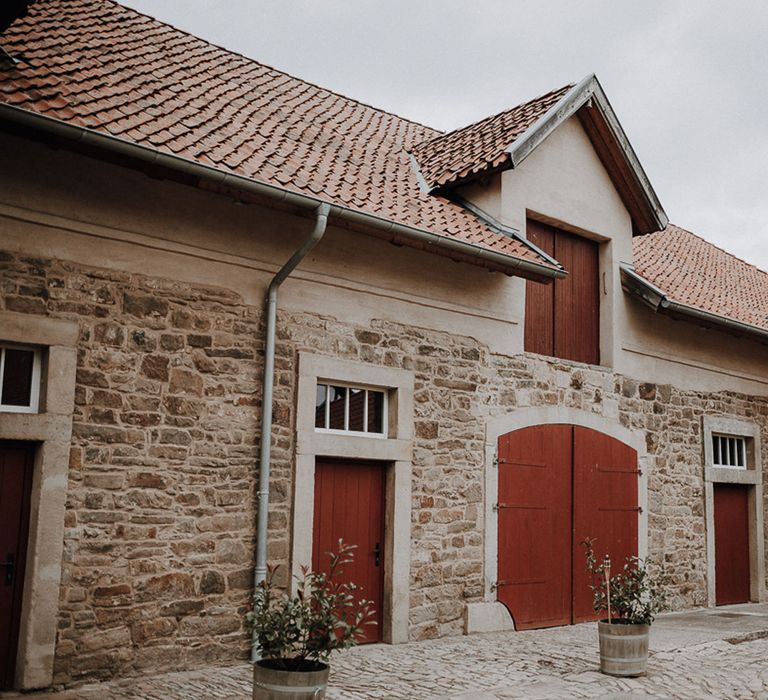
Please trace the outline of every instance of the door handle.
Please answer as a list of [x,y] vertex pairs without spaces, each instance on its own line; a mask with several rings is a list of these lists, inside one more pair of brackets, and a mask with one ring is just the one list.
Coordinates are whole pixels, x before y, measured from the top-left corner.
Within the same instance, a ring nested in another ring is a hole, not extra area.
[[8,585],[12,583],[13,581],[14,561],[14,557],[12,553],[8,553],[6,562],[0,562],[0,567],[5,567],[5,583]]
[[380,544],[381,543],[377,542],[374,549],[375,565],[378,568],[381,564],[381,549]]

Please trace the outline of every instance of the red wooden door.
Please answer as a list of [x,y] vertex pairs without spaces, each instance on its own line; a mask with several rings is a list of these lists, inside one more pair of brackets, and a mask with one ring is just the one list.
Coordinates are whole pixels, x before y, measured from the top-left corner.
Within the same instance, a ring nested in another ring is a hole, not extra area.
[[570,272],[566,278],[554,281],[554,356],[591,364],[599,364],[599,303],[598,244],[588,239],[558,231],[555,247],[555,258]]
[[750,598],[749,529],[748,516],[748,487],[729,484],[714,484],[715,557],[715,578],[716,604],[721,605],[748,602]]
[[581,541],[588,537],[596,538],[595,547],[601,556],[607,552],[616,564],[623,566],[625,557],[637,554],[637,454],[632,448],[610,437],[586,428],[558,424],[535,426],[508,433],[499,439],[498,572],[498,599],[508,607],[518,629],[538,628],[572,623],[595,618]]
[[544,251],[558,260],[568,272],[568,276],[547,285],[530,281],[526,283],[526,301],[524,335],[524,347],[526,351],[593,364],[599,364],[599,315],[600,303],[599,280],[599,243],[529,219],[526,225],[528,239]]
[[513,617],[517,630],[568,624],[571,618],[571,449],[572,435],[570,425],[549,425],[531,427],[502,436],[499,441],[499,484],[498,529],[499,562],[498,577],[498,599],[506,605]]
[[601,559],[608,553],[614,573],[624,565],[626,558],[637,555],[638,536],[637,477],[637,455],[635,450],[617,440],[591,429],[575,426],[574,431],[574,455],[573,472],[574,476],[573,569],[573,622],[597,619],[592,606],[593,594],[589,584],[593,582],[585,568],[585,550],[581,544],[587,537],[595,539],[594,546],[596,555]]
[[361,588],[358,597],[373,601],[376,612],[376,625],[367,625],[364,643],[381,641],[383,594],[383,573],[385,464],[372,462],[330,461],[317,461],[315,476],[315,495],[313,541],[313,570],[325,572],[329,570],[328,552],[337,552],[339,539],[356,546],[353,565],[344,567],[343,579],[354,583]]
[[[525,322],[524,329],[524,351],[550,356],[555,356],[555,315],[554,298],[555,282],[544,284],[527,280],[526,287]],[[529,241],[551,256],[555,257],[555,229],[530,219],[526,223],[526,234]]]
[[33,446],[27,443],[0,442],[0,690],[13,687],[21,608],[27,543],[33,459]]

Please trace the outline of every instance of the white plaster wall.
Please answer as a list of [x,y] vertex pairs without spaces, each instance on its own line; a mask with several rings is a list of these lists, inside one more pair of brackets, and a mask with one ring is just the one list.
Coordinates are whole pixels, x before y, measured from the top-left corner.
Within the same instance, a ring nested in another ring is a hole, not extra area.
[[[618,262],[631,259],[631,218],[577,117],[572,117],[551,134],[518,168],[502,173],[502,202],[500,208],[502,222],[525,233],[527,217],[532,217],[602,242],[600,259],[601,271],[601,365],[615,366],[615,352],[620,342],[613,321],[617,296],[621,293]],[[519,281],[516,311],[521,316],[524,311],[524,282]],[[520,325],[518,341],[522,350],[523,329]]]
[[[0,248],[98,266],[226,287],[242,294],[247,303],[260,304],[270,278],[310,231],[312,220],[162,180],[4,134],[0,157]],[[516,169],[491,178],[487,185],[463,189],[462,194],[508,225],[524,231],[527,214],[603,241],[601,257],[601,355],[603,364],[638,380],[672,384],[684,389],[729,390],[768,395],[768,351],[759,343],[658,316],[626,297],[620,286],[619,263],[631,260],[631,221],[578,119],[572,118],[556,131]],[[508,355],[523,352],[524,281],[383,241],[331,225],[325,239],[280,289],[281,308],[315,312],[360,323],[384,319],[472,336],[495,352]]]
[[[0,248],[91,265],[225,287],[242,294],[247,303],[260,305],[271,277],[311,232],[314,220],[254,204],[240,204],[225,196],[199,190],[12,137],[4,136],[0,156]],[[323,241],[289,278],[280,291],[280,308],[314,312],[361,323],[374,319],[385,319],[433,329],[451,329],[461,335],[474,337],[501,354],[515,351],[511,339],[520,321],[511,302],[516,289],[512,277],[391,243],[331,224]]]
[[502,217],[502,204],[501,191],[502,175],[497,173],[492,175],[458,188],[458,192],[459,196],[470,202],[497,221],[501,221]]

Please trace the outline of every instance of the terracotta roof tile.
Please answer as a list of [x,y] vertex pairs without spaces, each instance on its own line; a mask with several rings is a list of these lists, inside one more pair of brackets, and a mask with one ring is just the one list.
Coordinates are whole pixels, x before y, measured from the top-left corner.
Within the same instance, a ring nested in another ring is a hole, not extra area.
[[417,161],[422,175],[430,188],[437,188],[466,181],[484,173],[504,168],[510,161],[507,151],[508,147],[566,94],[574,86],[568,85],[535,99],[451,132],[438,135],[413,147],[413,154]]
[[664,292],[671,300],[768,330],[768,273],[730,254],[687,230],[670,224],[664,231],[633,238],[635,271]]
[[[27,17],[14,23],[1,37],[4,49],[27,60],[0,73],[0,101],[202,162],[256,180],[273,183],[398,222],[450,236],[540,264],[547,263],[521,241],[497,233],[453,201],[421,191],[408,154],[413,152],[429,185],[441,186],[506,166],[506,149],[569,90],[570,85],[464,128],[446,134],[333,93],[189,35],[110,0],[36,0]],[[670,226],[663,232],[634,238],[636,271],[674,300],[768,329],[768,275],[678,227]]]
[[547,262],[525,244],[496,232],[459,205],[421,191],[407,152],[416,143],[432,140],[439,132],[328,91],[211,44],[109,0],[37,0],[26,16],[3,33],[2,44],[10,52],[27,60],[0,74],[0,101],[203,162],[260,181],[276,183],[335,203],[356,208],[408,225],[433,231],[547,266]]

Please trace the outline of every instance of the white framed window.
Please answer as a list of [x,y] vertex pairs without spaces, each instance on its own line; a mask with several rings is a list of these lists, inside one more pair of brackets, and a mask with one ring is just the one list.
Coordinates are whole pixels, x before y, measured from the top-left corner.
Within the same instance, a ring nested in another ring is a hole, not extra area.
[[318,381],[316,388],[315,413],[315,429],[320,432],[355,434],[377,437],[387,437],[387,406],[388,398],[385,389],[345,384],[329,381]]
[[712,462],[714,467],[723,467],[739,469],[748,469],[747,443],[746,438],[737,436],[712,433]]
[[34,347],[12,344],[1,344],[0,349],[0,412],[37,413],[39,408],[40,385],[42,358],[42,349]]

